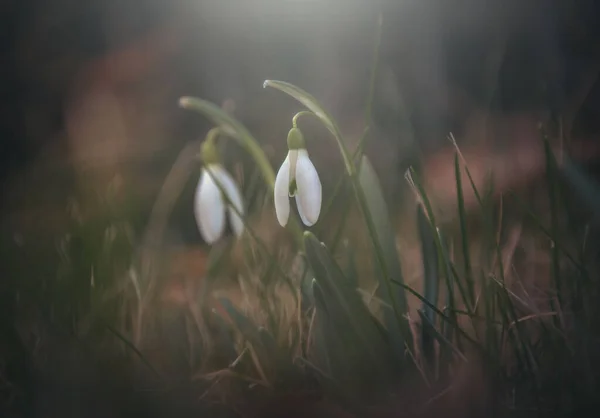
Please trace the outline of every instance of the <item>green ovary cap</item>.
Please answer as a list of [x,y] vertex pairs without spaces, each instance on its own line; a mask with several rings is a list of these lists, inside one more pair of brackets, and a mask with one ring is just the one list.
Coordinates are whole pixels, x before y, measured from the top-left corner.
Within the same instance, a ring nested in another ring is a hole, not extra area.
[[291,150],[304,149],[306,148],[304,138],[302,133],[299,129],[294,127],[289,131],[287,139],[288,149]]
[[207,139],[202,143],[201,148],[201,156],[202,162],[206,165],[219,163],[219,155],[215,143],[214,136],[208,135]]

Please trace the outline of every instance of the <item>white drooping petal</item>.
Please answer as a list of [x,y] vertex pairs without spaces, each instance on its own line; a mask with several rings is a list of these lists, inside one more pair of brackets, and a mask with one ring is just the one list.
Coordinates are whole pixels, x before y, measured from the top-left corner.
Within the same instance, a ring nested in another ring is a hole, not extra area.
[[274,186],[274,202],[277,219],[281,226],[285,226],[288,222],[290,210],[289,196],[290,174],[290,154],[288,153],[277,174]]
[[311,226],[314,224],[308,220],[304,214],[304,210],[303,210],[301,202],[299,198],[299,194],[296,194],[295,199],[298,211],[298,212],[303,223],[307,226]]
[[311,226],[318,221],[320,213],[322,201],[322,186],[318,174],[305,149],[298,150],[298,158],[296,172],[297,194],[297,203],[298,209],[302,211],[301,217],[306,226]]
[[225,209],[220,190],[207,170],[203,169],[195,194],[194,207],[194,215],[201,234],[203,238],[208,244],[212,244],[218,240],[223,233],[225,222]]
[[239,237],[244,232],[244,224],[242,219],[239,215],[244,216],[244,208],[242,195],[233,177],[222,166],[217,166],[213,172],[217,181],[221,186],[231,205],[227,207],[228,214],[232,229],[235,235]]

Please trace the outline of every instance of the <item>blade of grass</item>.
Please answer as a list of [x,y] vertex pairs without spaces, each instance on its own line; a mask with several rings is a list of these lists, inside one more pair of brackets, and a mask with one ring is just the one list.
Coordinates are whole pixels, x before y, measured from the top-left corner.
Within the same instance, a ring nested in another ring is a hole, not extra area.
[[[341,270],[330,256],[324,246],[309,232],[305,232],[305,244],[307,257],[319,286],[323,293],[326,312],[333,321],[352,326],[353,331],[370,356],[375,366],[385,369],[385,355],[382,355],[384,346],[378,331],[370,320],[370,314],[356,291],[347,286],[347,282]],[[313,292],[315,288],[313,284]]]
[[[457,272],[453,264],[450,260],[448,253],[442,240],[441,234],[436,224],[435,217],[430,201],[422,184],[415,170],[411,167],[406,173],[405,178],[426,210],[426,214],[431,224],[436,229],[435,242],[439,253],[444,259],[444,265],[446,269],[446,281],[448,281],[452,276],[459,289],[463,302],[468,310],[472,311],[469,300],[464,288],[461,283],[460,277]],[[446,287],[450,287],[448,282]]]
[[270,341],[274,338],[270,334],[267,336],[264,330],[261,334],[261,330],[245,315],[238,311],[228,298],[220,297],[219,301],[221,305],[238,331],[251,346],[251,353],[257,370],[261,376],[265,383],[272,384],[279,365],[278,362],[281,358],[279,348],[274,341]]
[[[543,135],[544,150],[546,161],[546,172],[548,183],[548,197],[550,204],[550,211],[551,223],[550,230],[554,239],[551,246],[551,260],[552,274],[559,308],[552,306],[552,310],[560,310],[562,306],[562,288],[560,271],[559,250],[554,241],[558,239],[559,232],[558,221],[558,200],[557,179],[556,175],[557,171],[557,167],[547,135]],[[557,327],[559,327],[559,318],[557,316],[553,318]]]
[[108,324],[104,324],[107,330],[114,335],[126,345],[126,347],[136,354],[137,357],[141,360],[143,364],[147,366],[156,376],[160,380],[164,382],[164,380],[162,376],[152,365],[145,357],[135,346],[133,343],[117,330]]
[[[360,169],[359,179],[365,195],[370,214],[375,223],[376,238],[379,242],[379,247],[383,252],[383,257],[389,276],[400,282],[404,282],[403,276],[394,234],[383,193],[374,170],[368,160],[364,156]],[[405,344],[412,348],[412,334],[407,321],[403,319],[394,326],[398,318],[388,317],[386,321],[388,325],[388,331],[391,336],[392,342],[397,353],[403,352]],[[391,294],[389,290],[387,295],[380,295],[382,299],[391,305],[396,301],[399,312],[405,315],[408,311],[407,299],[404,290],[400,290]],[[378,275],[380,279],[379,284],[382,290],[387,288],[387,280],[383,275]]]
[[436,313],[440,319],[446,322],[451,326],[464,338],[468,341],[483,355],[487,358],[487,354],[485,349],[478,341],[474,339],[465,332],[459,325],[433,305],[426,299],[416,291],[409,286],[405,284],[393,281],[393,284],[397,285],[402,287],[426,305]]
[[[424,330],[424,332],[437,341],[442,349],[449,351],[453,353],[463,361],[468,364],[468,361],[464,354],[440,333],[422,310],[418,310],[418,313],[421,319]],[[428,360],[432,361],[433,359]]]
[[346,266],[346,276],[348,280],[349,286],[353,288],[357,288],[359,283],[358,280],[359,280],[356,262],[355,253],[355,249],[348,243],[346,243],[346,259],[347,263]]
[[[439,292],[439,278],[438,255],[437,248],[435,242],[435,236],[432,230],[432,227],[424,214],[422,205],[417,205],[417,223],[422,249],[422,253],[424,276],[424,297],[433,305],[437,304]],[[432,310],[427,306],[423,306],[422,311],[433,325],[435,322],[435,318]]]
[[462,176],[458,154],[456,151],[455,156],[455,168],[456,184],[458,207],[458,212],[460,228],[464,267],[464,272],[470,299],[469,301],[471,308],[475,303],[474,284],[470,256],[470,252],[469,237],[467,228],[466,217],[462,185]]
[[369,84],[369,89],[367,101],[367,105],[365,109],[365,129],[361,137],[354,153],[353,158],[357,158],[362,156],[365,140],[366,140],[368,131],[372,123],[372,110],[375,94],[375,90],[378,74],[379,58],[381,43],[383,24],[383,17],[381,13],[379,13],[376,26],[375,43],[373,54],[373,59],[371,68],[371,72]]
[[563,157],[562,171],[565,177],[582,198],[586,201],[593,214],[593,218],[592,222],[597,222],[600,215],[600,185],[597,184],[590,175],[588,175],[570,159],[566,156]]
[[[432,306],[437,304],[439,289],[438,260],[438,254],[435,242],[435,238],[430,225],[423,212],[423,208],[420,203],[417,207],[417,225],[421,242],[421,247],[424,277],[424,298],[428,300]],[[435,350],[434,343],[434,337],[430,329],[423,325],[421,335],[421,349],[429,367],[433,367],[434,363],[434,354]],[[425,321],[433,327],[435,323],[435,318],[433,310],[425,303],[419,311],[419,315],[423,317],[421,322]]]
[[535,213],[529,208],[527,204],[520,199],[514,192],[510,192],[511,196],[514,200],[519,206],[529,217],[533,221],[535,225],[546,237],[552,241],[555,246],[579,271],[583,273],[586,271],[586,267],[576,260],[561,244],[555,237],[551,231],[545,227],[543,223]]

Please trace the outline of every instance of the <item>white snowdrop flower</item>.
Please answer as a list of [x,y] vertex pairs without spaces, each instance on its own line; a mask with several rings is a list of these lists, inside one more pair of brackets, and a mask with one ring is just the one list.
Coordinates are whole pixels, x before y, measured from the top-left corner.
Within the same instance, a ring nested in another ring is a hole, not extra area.
[[205,162],[195,194],[194,205],[194,215],[202,237],[209,244],[214,244],[224,233],[227,211],[232,229],[236,236],[240,236],[244,230],[244,225],[240,215],[244,215],[243,199],[240,190],[232,177],[218,161],[214,144],[208,143],[202,148],[202,158]]
[[277,174],[274,187],[274,200],[277,219],[281,226],[285,226],[289,220],[290,206],[289,198],[295,197],[299,215],[306,226],[311,226],[317,222],[320,214],[322,199],[322,186],[317,172],[309,157],[301,131],[293,127],[288,134],[288,154]]

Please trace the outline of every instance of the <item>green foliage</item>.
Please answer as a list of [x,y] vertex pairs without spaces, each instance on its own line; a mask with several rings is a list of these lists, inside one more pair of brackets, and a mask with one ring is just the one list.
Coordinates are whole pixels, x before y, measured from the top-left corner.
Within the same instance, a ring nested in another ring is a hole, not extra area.
[[[454,167],[458,229],[451,229],[436,222],[436,209],[417,171],[411,167],[406,177],[414,193],[417,235],[413,244],[421,250],[423,292],[407,284],[386,199],[380,181],[367,157],[362,154],[363,136],[357,153],[350,153],[337,123],[314,97],[291,83],[269,80],[264,83],[292,97],[306,108],[297,115],[314,115],[322,122],[341,152],[348,173],[339,186],[352,189],[366,229],[374,273],[366,278],[357,263],[358,243],[343,242],[343,263],[336,251],[342,229],[346,228],[345,213],[329,247],[312,232],[302,232],[297,222],[289,231],[295,238],[292,254],[275,254],[248,223],[240,243],[243,266],[236,280],[246,298],[255,297],[245,310],[226,297],[218,298],[218,309],[208,306],[208,296],[230,261],[233,242],[222,242],[211,249],[202,293],[193,295],[181,309],[185,332],[173,338],[202,361],[189,361],[189,379],[214,383],[229,379],[247,397],[256,386],[272,394],[296,390],[316,391],[356,412],[373,403],[393,399],[395,386],[409,382],[436,388],[453,383],[458,369],[482,360],[493,384],[508,391],[494,394],[516,411],[564,406],[556,396],[556,388],[568,387],[569,407],[592,397],[599,377],[590,367],[599,337],[597,319],[598,281],[593,279],[588,267],[589,249],[585,242],[572,251],[561,221],[567,215],[569,225],[576,224],[565,204],[570,183],[585,198],[596,217],[598,211],[597,186],[570,163],[561,172],[546,134],[542,139],[546,157],[549,221],[536,214],[515,192],[494,202],[493,181],[485,191],[480,191],[455,141]],[[59,247],[61,261],[56,279],[45,282],[51,296],[43,311],[57,313],[57,322],[78,324],[73,331],[78,334],[84,319],[108,332],[115,346],[131,354],[162,379],[165,373],[153,365],[144,350],[141,330],[152,329],[154,319],[164,313],[142,308],[158,299],[156,294],[142,295],[132,254],[136,241],[128,221],[115,216],[93,222],[76,222]],[[532,222],[531,235],[541,235],[553,285],[531,296],[531,289],[517,273],[514,251],[508,253],[503,206],[507,200]],[[211,103],[195,98],[183,98],[180,105],[206,116],[253,157],[270,193],[273,188],[275,173],[256,140],[242,124]],[[477,199],[476,215],[466,213],[464,193],[470,186]],[[255,195],[264,192],[253,175],[246,194]],[[468,221],[475,215],[482,223],[477,239]],[[364,282],[376,283],[378,289],[367,299]],[[222,358],[218,368],[210,360],[218,354]],[[266,209],[257,202],[253,202],[254,211]],[[410,306],[410,297],[418,299],[418,307]],[[353,202],[341,201],[343,208],[349,208]],[[292,265],[293,260],[301,260],[301,268]],[[473,256],[473,249],[480,249],[479,257]]]
[[380,268],[377,277],[380,290],[387,289],[387,292],[380,292],[380,297],[391,306],[395,308],[395,313],[385,309],[385,318],[386,326],[390,333],[390,339],[394,348],[394,352],[403,360],[405,344],[412,350],[412,336],[406,316],[408,309],[407,300],[404,289],[400,286],[392,290],[391,279],[400,283],[404,282],[395,239],[395,234],[390,221],[385,199],[375,172],[367,158],[363,156],[360,168],[359,178],[361,186],[365,194],[368,210],[368,216],[372,219],[375,226],[375,234],[370,237],[374,241],[374,247],[382,250],[385,270]]

